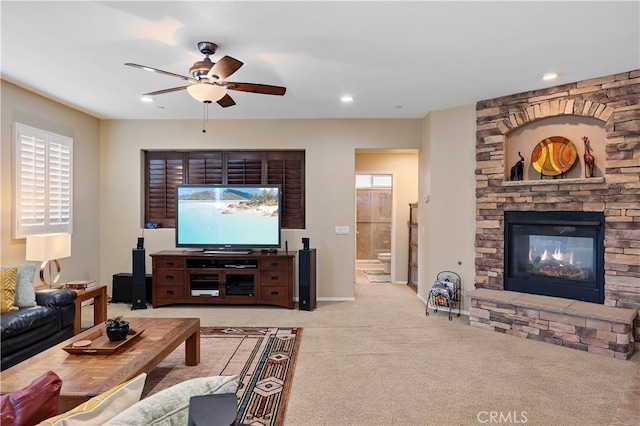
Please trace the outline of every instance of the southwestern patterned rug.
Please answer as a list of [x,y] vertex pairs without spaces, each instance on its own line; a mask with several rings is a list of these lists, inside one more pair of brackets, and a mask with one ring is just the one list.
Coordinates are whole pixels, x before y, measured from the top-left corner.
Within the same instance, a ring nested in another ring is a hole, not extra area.
[[143,398],[182,381],[198,377],[239,374],[242,379],[237,393],[239,401],[237,420],[239,424],[278,426],[284,424],[285,412],[303,328],[252,327],[202,327],[201,332],[201,361],[199,365],[190,367],[184,365],[184,345],[180,346],[164,360],[148,375],[142,395]]

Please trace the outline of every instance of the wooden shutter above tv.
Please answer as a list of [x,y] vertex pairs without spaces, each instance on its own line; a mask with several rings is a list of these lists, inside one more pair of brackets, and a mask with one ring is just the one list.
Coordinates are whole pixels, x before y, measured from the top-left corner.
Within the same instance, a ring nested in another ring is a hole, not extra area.
[[290,152],[282,151],[266,152],[266,162],[267,166],[266,175],[266,183],[271,184],[280,184],[282,189],[281,206],[281,224],[283,228],[292,229],[303,229],[305,224],[304,203],[305,198],[304,191],[304,155],[299,155],[299,151]]
[[192,152],[187,153],[188,159],[188,177],[186,182],[193,184],[222,184],[224,180],[224,161],[222,152]]
[[227,184],[260,184],[264,182],[262,178],[264,162],[262,152],[256,151],[245,151],[241,152],[227,152],[227,157],[226,161],[227,167]]
[[283,228],[292,229],[301,229],[305,227],[304,201],[305,151],[268,150],[264,151],[249,150],[243,151],[145,151],[145,222],[158,222],[161,227],[170,228],[175,226],[175,185],[182,184],[278,184],[282,187],[282,200],[281,223]]

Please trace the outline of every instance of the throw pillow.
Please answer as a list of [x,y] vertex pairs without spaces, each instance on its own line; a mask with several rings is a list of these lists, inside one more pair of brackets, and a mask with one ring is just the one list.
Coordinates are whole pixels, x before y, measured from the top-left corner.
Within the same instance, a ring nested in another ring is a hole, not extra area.
[[37,306],[34,281],[36,269],[36,264],[34,263],[19,265],[17,271],[16,285],[14,305],[20,308]]
[[1,413],[0,424],[18,426],[27,425],[31,426],[45,419],[58,413],[58,403],[60,390],[62,386],[62,380],[54,372],[50,371],[36,379],[23,389],[9,394],[2,395],[0,399],[0,409]]
[[87,425],[101,425],[119,413],[133,405],[140,400],[146,379],[146,373],[142,373],[136,377],[92,398],[79,406],[65,413],[48,419],[40,423],[38,426],[58,426]]
[[239,375],[232,376],[221,376],[205,377],[188,380],[158,392],[140,401],[105,423],[105,426],[125,426],[136,425],[155,426],[186,425],[188,421],[189,402],[192,396],[237,392],[239,381]]
[[18,307],[14,306],[15,294],[15,287],[17,272],[17,268],[13,267],[0,270],[0,312],[7,312],[18,309]]

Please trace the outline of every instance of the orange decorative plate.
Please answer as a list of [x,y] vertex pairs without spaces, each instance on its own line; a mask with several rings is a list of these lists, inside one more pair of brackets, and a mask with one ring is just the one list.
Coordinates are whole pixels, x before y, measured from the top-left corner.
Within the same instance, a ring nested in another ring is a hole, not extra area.
[[550,176],[555,176],[565,173],[571,169],[577,158],[577,151],[575,145],[569,139],[559,136],[554,136],[545,139],[538,143],[532,152],[531,161],[535,170],[543,175]]

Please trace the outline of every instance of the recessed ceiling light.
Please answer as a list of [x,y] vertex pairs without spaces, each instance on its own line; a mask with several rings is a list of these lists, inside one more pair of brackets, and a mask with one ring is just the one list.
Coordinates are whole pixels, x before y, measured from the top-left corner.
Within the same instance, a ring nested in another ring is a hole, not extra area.
[[148,96],[143,96],[139,99],[143,102],[151,103],[155,101],[156,100],[152,97]]
[[556,79],[558,77],[558,73],[554,72],[547,72],[540,74],[540,76],[544,81]]
[[349,95],[345,95],[341,97],[341,102],[346,103],[352,102],[355,99],[351,96]]

